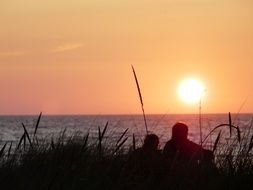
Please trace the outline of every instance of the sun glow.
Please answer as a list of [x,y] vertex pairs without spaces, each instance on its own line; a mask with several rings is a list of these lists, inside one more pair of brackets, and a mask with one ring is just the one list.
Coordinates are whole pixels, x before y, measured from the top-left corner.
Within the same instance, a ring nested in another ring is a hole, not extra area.
[[188,103],[195,103],[199,101],[202,95],[205,90],[204,87],[200,81],[193,79],[186,79],[179,85],[178,90],[179,95],[182,100]]

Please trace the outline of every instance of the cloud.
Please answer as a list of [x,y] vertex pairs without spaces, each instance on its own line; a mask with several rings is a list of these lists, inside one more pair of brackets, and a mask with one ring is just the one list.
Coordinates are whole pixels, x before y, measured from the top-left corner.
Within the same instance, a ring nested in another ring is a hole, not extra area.
[[25,54],[25,52],[19,51],[12,51],[8,52],[0,52],[0,57],[14,57],[21,56]]
[[84,46],[84,44],[80,43],[68,43],[70,44],[65,44],[55,47],[57,48],[52,49],[52,52],[55,53],[69,51],[75,50],[80,48]]

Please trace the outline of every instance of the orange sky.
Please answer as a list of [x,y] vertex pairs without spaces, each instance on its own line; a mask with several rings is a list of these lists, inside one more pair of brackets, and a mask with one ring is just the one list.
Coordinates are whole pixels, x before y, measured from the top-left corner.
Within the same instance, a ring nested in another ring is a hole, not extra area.
[[237,112],[246,98],[248,99],[240,112],[253,112],[253,11],[253,1],[249,0],[134,0],[53,0],[36,1],[32,0],[0,0],[0,22],[1,26],[0,35],[0,114],[36,114],[42,111],[46,114],[128,114],[141,113],[138,95],[131,69],[131,63],[135,66],[143,94],[145,109],[147,113],[195,113],[199,110],[197,105],[189,105],[180,100],[177,93],[177,86],[184,78],[195,77],[203,82],[207,90],[202,104],[204,113],[212,113]]

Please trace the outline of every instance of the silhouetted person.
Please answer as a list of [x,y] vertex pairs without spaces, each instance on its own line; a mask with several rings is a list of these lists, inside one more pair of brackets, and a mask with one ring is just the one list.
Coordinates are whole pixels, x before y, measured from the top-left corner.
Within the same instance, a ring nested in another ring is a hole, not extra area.
[[151,189],[156,188],[153,186],[157,186],[158,181],[163,175],[164,167],[164,163],[165,163],[160,150],[158,148],[159,143],[159,139],[157,135],[153,134],[150,134],[145,137],[144,143],[142,147],[135,150],[133,152],[130,156],[122,172],[121,179],[122,184],[123,182],[123,189]]
[[169,159],[175,159],[178,161],[182,161],[186,163],[190,163],[195,164],[202,162],[207,163],[205,164],[211,163],[214,157],[212,151],[204,149],[199,145],[187,139],[188,133],[188,127],[185,123],[179,122],[173,126],[172,131],[172,138],[166,144],[163,151],[164,156]]
[[214,175],[216,175],[217,171],[213,161],[214,156],[212,151],[204,149],[199,145],[193,142],[188,139],[188,127],[185,123],[179,122],[173,126],[172,131],[172,136],[170,140],[166,144],[163,150],[163,154],[167,161],[168,167],[168,171],[166,175],[166,180],[169,185],[173,189],[188,189],[189,187],[193,187],[193,189],[202,189],[212,180]]

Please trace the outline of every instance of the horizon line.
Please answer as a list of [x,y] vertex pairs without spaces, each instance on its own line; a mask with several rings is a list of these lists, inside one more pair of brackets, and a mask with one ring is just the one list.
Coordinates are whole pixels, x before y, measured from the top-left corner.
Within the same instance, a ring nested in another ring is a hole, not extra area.
[[[90,113],[68,113],[50,114],[43,114],[43,112],[42,111],[42,116],[120,116],[135,115],[139,116],[138,115],[142,116],[142,114],[140,113],[104,113],[100,114]],[[150,115],[199,115],[199,113],[148,113],[147,116]],[[5,114],[0,114],[0,116],[37,116],[40,114],[29,113],[25,114],[27,113],[17,114],[19,113],[12,114],[8,114],[9,113]],[[224,115],[229,114],[229,112],[220,112],[214,113],[216,112],[212,112],[210,113],[203,113],[200,115]],[[243,115],[248,115],[253,114],[253,112],[244,112],[238,113],[234,112],[230,112],[230,115],[231,114],[240,115],[245,114]]]

